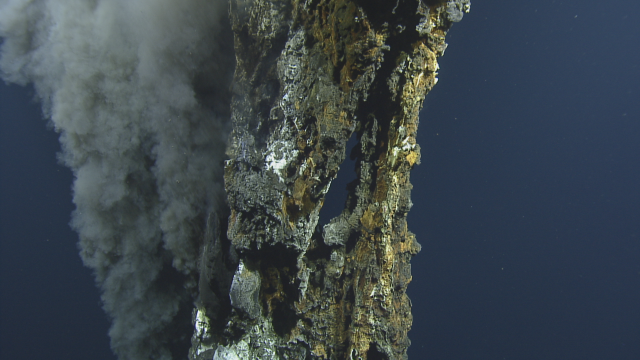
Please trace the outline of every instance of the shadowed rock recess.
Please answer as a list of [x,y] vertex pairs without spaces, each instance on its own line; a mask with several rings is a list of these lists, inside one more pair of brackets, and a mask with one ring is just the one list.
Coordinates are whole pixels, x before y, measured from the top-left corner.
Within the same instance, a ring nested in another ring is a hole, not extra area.
[[[452,23],[459,21],[470,6],[469,0],[443,1],[407,0],[231,0],[230,11],[237,60],[231,108],[233,126],[225,171],[229,213],[213,215],[207,222],[200,280],[200,300],[193,316],[195,330],[189,359],[406,359],[412,321],[411,303],[405,291],[411,279],[410,258],[421,250],[415,236],[407,228],[406,216],[411,207],[409,174],[412,167],[420,161],[420,149],[416,141],[419,112],[426,94],[437,82],[438,59],[446,49],[445,36]],[[356,161],[357,179],[348,185],[349,194],[342,213],[321,228],[317,223],[325,197],[346,155],[346,142],[355,133],[359,141],[349,156]]]

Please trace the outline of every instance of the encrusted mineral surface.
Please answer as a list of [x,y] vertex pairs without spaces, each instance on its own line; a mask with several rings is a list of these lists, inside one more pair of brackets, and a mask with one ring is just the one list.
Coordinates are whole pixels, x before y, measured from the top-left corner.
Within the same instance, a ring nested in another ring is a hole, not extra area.
[[[409,171],[420,159],[420,149],[416,141],[418,117],[425,95],[437,83],[438,57],[444,54],[446,31],[469,10],[469,1],[381,0],[231,0],[230,11],[237,60],[231,109],[233,127],[225,177],[230,212],[207,222],[200,288],[201,299],[194,313],[194,331],[190,359],[406,359],[412,320],[411,303],[405,292],[411,277],[410,260],[421,248],[407,227],[406,216],[411,207]],[[356,160],[357,179],[349,184],[349,196],[341,214],[322,227],[317,224],[325,197],[346,155]],[[348,139],[355,134],[359,142],[350,154],[345,154]]]

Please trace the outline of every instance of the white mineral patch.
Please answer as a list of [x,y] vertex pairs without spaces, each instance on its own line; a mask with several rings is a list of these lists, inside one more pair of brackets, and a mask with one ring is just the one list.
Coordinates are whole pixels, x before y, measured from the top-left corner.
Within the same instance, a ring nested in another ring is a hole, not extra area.
[[[209,319],[206,315],[205,311],[197,308],[195,327],[196,337],[199,339],[207,338],[210,336],[209,333],[210,328]],[[212,350],[213,347],[205,345],[201,342],[199,342],[196,349],[196,354],[199,355],[203,353],[208,350]]]
[[267,154],[265,160],[265,168],[268,170],[272,170],[279,178],[281,182],[284,182],[285,172],[288,165],[297,155],[297,151],[292,148],[293,144],[289,141],[278,140],[268,145]]
[[207,331],[208,331],[209,327],[209,320],[204,311],[199,309],[197,311],[195,329],[196,327],[196,333],[199,337],[200,336]]
[[220,345],[219,345],[213,357],[213,360],[241,360],[238,356],[237,354],[232,347],[227,347]]
[[309,277],[311,270],[305,266],[303,262],[299,262],[299,267],[301,263],[305,268],[300,271],[297,277],[301,280],[300,281],[299,289],[301,297],[303,300],[305,297],[308,286]]

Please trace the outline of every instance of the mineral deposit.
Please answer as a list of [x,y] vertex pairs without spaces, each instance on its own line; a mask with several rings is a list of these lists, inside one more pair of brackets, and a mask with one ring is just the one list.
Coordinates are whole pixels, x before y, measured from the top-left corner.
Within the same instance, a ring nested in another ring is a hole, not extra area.
[[[208,221],[209,249],[212,265],[203,266],[200,290],[210,296],[194,310],[194,331],[190,359],[406,359],[412,320],[411,303],[405,291],[411,279],[410,258],[421,250],[416,238],[407,228],[406,216],[411,207],[409,170],[420,161],[420,148],[416,141],[418,116],[426,94],[437,83],[438,59],[446,50],[445,36],[452,23],[460,20],[469,9],[469,1],[382,0],[231,0],[230,17],[235,39],[236,64],[231,109],[233,126],[225,173],[229,213],[217,215],[221,225]],[[347,155],[356,161],[357,179],[349,184],[349,195],[341,214],[322,227],[317,224],[328,191]],[[359,142],[350,154],[346,154],[346,143],[354,135]]]

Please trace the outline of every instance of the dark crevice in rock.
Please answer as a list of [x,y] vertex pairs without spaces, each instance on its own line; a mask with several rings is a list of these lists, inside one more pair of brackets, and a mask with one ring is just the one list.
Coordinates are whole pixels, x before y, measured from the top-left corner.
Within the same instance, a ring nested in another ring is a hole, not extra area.
[[314,233],[313,240],[309,249],[305,254],[306,259],[311,263],[315,263],[318,259],[328,259],[332,252],[336,247],[326,245],[322,238],[322,235],[319,229],[316,229],[316,232]]
[[284,336],[292,330],[298,319],[293,304],[298,300],[299,294],[298,288],[299,282],[296,276],[297,272],[297,252],[281,244],[275,244],[256,251],[247,251],[245,255],[259,272],[261,277],[260,294],[260,301],[263,308],[263,313],[268,314],[271,319],[274,330],[280,336]]
[[377,347],[375,343],[371,343],[367,352],[367,355],[366,359],[369,360],[389,360],[389,357],[385,354],[377,349]]
[[348,254],[352,252],[355,248],[356,247],[359,236],[359,234],[355,232],[353,232],[348,238],[346,243],[345,244],[345,252]]
[[272,313],[272,323],[274,330],[278,336],[283,337],[290,334],[297,322],[298,318],[295,312],[290,308],[289,304],[285,304],[278,301],[274,306]]

